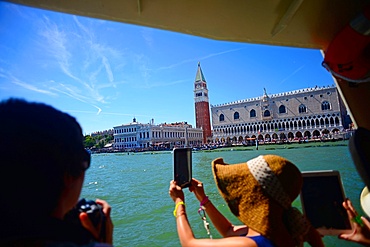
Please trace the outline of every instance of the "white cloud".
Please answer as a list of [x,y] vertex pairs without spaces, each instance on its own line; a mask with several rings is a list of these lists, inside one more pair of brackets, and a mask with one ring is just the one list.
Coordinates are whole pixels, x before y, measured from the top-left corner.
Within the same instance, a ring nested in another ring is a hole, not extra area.
[[21,81],[14,77],[11,77],[11,83],[21,87],[29,90],[32,91],[48,95],[53,96],[55,96],[58,95],[48,90],[41,89],[37,87],[34,85],[24,82]]
[[[83,102],[96,105],[98,103],[104,104],[109,103],[105,100],[111,95],[104,95],[101,91],[102,88],[115,88],[123,82],[115,82],[114,73],[112,69],[112,58],[115,62],[121,56],[121,52],[109,46],[96,42],[95,30],[82,23],[75,15],[73,18],[75,25],[73,30],[71,30],[71,25],[63,25],[63,23],[56,24],[47,17],[43,17],[40,34],[46,43],[45,50],[54,60],[58,65],[57,69],[67,77],[64,79],[59,77],[59,81],[64,81],[58,87],[50,86],[54,90],[69,96],[77,100],[83,100]],[[101,108],[97,107],[99,115]]]
[[146,43],[148,47],[153,47],[153,43],[154,43],[152,35],[152,30],[147,28],[142,28],[141,31],[142,36]]

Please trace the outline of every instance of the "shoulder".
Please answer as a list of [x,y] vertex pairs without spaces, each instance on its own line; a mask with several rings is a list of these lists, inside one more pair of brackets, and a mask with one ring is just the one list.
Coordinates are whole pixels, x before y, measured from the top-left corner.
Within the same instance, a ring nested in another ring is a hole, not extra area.
[[189,246],[198,247],[208,246],[219,247],[229,246],[236,247],[258,247],[258,246],[255,241],[248,237],[242,236],[234,236],[230,237],[227,237],[219,239],[194,239],[194,241],[190,243],[189,242]]
[[257,235],[259,236],[248,236],[246,237],[251,239],[255,242],[258,247],[275,247],[275,246],[272,242],[272,241],[265,237],[261,235]]

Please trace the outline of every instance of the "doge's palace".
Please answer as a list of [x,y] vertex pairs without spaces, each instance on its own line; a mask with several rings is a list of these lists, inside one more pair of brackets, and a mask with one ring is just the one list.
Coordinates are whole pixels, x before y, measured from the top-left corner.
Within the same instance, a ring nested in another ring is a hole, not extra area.
[[341,133],[348,123],[346,122],[347,113],[346,109],[335,86],[308,88],[282,93],[268,95],[265,89],[262,96],[233,102],[216,105],[211,105],[211,111],[213,131],[213,142],[220,143],[241,143],[251,140],[258,139],[259,141],[270,142],[322,138],[329,138]]

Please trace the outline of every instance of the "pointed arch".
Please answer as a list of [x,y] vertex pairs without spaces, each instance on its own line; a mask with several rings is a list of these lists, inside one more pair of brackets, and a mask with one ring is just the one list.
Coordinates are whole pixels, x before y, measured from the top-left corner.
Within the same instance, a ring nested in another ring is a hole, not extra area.
[[283,105],[282,104],[279,108],[279,112],[280,114],[285,113],[286,113],[286,107]]
[[278,135],[275,133],[272,134],[272,139],[275,140],[279,139],[278,138]]
[[280,140],[284,140],[287,139],[285,133],[280,133]]
[[325,118],[325,125],[328,126],[329,124],[329,119],[327,118]]
[[320,132],[318,130],[314,130],[312,134],[313,138],[316,139],[320,137]]
[[270,117],[271,115],[270,111],[269,110],[265,110],[263,115],[265,116],[263,117]]
[[239,120],[239,112],[235,112],[233,118],[234,116],[234,120]]
[[256,112],[253,108],[250,112],[250,118],[255,118],[256,116]]
[[298,112],[301,113],[306,113],[307,111],[307,109],[305,105],[303,104],[301,104],[298,109]]
[[304,137],[307,137],[309,140],[311,137],[311,133],[309,131],[305,131],[304,133]]
[[328,110],[332,109],[331,108],[330,103],[328,101],[324,101],[323,103],[322,101],[321,108],[323,111]]
[[337,117],[335,117],[335,121],[334,119],[336,125],[339,125],[340,123],[339,118]]
[[271,136],[268,134],[266,134],[264,138],[264,139],[266,142],[270,142],[271,140]]
[[294,134],[291,132],[288,133],[288,138],[291,139],[295,138],[294,137]]
[[323,129],[325,130],[322,130],[322,134],[329,134],[331,132],[327,129]]

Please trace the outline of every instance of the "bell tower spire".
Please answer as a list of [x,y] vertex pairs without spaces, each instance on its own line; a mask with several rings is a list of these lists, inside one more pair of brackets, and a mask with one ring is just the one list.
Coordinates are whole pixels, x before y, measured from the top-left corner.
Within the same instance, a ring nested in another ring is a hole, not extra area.
[[207,84],[200,65],[200,62],[198,62],[198,67],[194,84],[194,94],[195,106],[196,128],[203,128],[203,143],[207,143],[207,140],[210,140],[212,137],[210,119],[209,102]]

